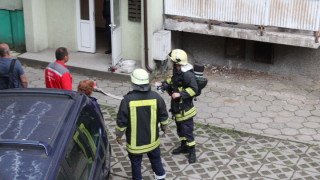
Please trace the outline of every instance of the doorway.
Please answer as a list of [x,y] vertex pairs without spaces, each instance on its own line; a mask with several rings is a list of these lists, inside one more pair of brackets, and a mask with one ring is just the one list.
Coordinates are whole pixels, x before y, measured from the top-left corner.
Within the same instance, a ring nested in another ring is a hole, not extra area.
[[[96,39],[96,53],[97,53],[105,54],[105,52],[110,50],[111,52],[111,47],[109,47],[107,36],[106,24],[106,20],[104,18],[103,14],[104,0],[95,0],[95,21]],[[109,12],[109,17],[110,15],[110,10]]]

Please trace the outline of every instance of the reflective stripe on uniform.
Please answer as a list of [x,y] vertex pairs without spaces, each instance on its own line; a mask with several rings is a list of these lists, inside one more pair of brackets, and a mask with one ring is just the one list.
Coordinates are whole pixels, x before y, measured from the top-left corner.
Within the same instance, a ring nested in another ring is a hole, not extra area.
[[[137,107],[150,106],[150,131],[151,135],[150,140],[150,144],[154,144],[156,142],[156,136],[157,130],[156,132],[157,126],[157,100],[155,99],[151,99],[147,100],[129,101],[130,114],[131,132],[131,134],[130,145],[127,146],[129,152],[134,151],[131,153],[138,153],[141,151],[138,149],[144,149],[149,147],[150,145],[141,146],[137,146],[137,119]],[[151,147],[153,148],[154,145]],[[160,140],[159,143],[160,145]],[[147,152],[149,151],[144,151]]]
[[166,78],[166,83],[170,84],[172,80],[170,79],[172,78],[168,78],[167,80]]
[[180,141],[184,141],[188,139],[185,137],[180,137],[179,139]]
[[197,113],[195,107],[192,107],[190,110],[186,111],[184,111],[184,115],[180,114],[177,114],[175,115],[176,121],[181,121],[186,120],[190,118],[195,116]]
[[131,153],[135,154],[139,154],[149,152],[153,150],[159,146],[160,145],[160,141],[159,137],[156,141],[150,144],[142,146],[133,146],[129,144],[127,144],[127,150]]
[[165,125],[169,123],[169,119],[166,120],[159,123],[163,124],[161,125]]
[[192,146],[196,145],[196,142],[194,141],[190,142],[187,142],[186,145],[188,146]]
[[116,125],[116,129],[117,129],[122,132],[123,131],[127,130],[126,129],[126,127],[122,128],[120,128],[120,127]]
[[196,94],[194,90],[191,88],[189,87],[184,90],[191,96],[195,96]]

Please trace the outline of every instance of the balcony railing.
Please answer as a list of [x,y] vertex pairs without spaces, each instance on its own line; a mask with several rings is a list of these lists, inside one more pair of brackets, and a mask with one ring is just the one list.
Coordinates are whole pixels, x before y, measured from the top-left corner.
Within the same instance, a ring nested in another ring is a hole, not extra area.
[[164,0],[165,4],[165,15],[171,15],[182,16],[186,17],[220,21],[225,22],[234,22],[242,24],[249,24],[263,26],[267,26],[280,27],[292,29],[315,31],[320,31],[320,0]]

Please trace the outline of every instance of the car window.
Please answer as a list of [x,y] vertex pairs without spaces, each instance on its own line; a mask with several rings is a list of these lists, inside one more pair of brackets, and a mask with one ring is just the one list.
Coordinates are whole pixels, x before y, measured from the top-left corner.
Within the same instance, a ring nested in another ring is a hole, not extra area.
[[59,170],[57,178],[57,180],[68,180],[68,177],[65,171],[61,166],[59,169]]
[[74,172],[75,179],[88,179],[90,176],[90,171],[96,155],[99,138],[99,124],[95,119],[95,115],[87,105],[81,112],[78,119],[76,123],[75,131],[73,135],[72,140],[67,149],[66,160],[69,167],[71,168],[71,172]]

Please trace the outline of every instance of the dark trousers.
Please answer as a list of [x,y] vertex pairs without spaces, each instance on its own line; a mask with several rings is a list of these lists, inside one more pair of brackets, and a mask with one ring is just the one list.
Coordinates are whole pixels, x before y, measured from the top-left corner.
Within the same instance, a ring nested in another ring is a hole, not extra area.
[[[161,156],[160,147],[158,147],[152,151],[147,153],[148,156],[153,170],[157,176],[163,176],[165,173],[165,171],[162,165]],[[141,165],[143,154],[133,154],[128,152],[131,163],[132,170],[132,174],[133,180],[141,180],[142,178],[141,169]]]
[[179,121],[176,121],[177,131],[179,137],[182,138],[188,142],[193,142],[194,140],[193,129],[194,131],[194,123],[193,118],[190,118],[190,119],[178,122]]
[[110,51],[112,47],[111,43],[112,41],[111,32],[111,27],[109,26],[111,23],[111,21],[110,16],[106,21],[106,40],[107,44],[110,49],[109,49]]

